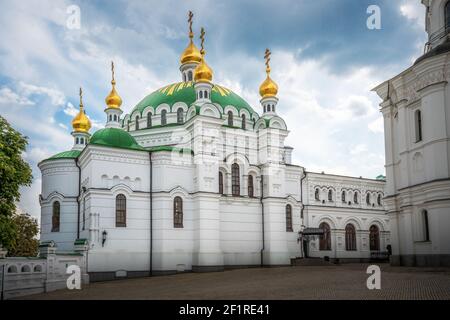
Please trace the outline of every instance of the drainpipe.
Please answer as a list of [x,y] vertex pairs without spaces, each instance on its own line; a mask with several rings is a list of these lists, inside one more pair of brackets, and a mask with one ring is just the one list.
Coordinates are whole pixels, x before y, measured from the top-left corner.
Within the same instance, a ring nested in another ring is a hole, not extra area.
[[261,183],[260,181],[261,187],[261,193],[260,198],[261,208],[262,226],[262,248],[260,252],[260,260],[261,258],[260,264],[262,268],[264,265],[264,260],[263,262],[264,257],[264,253],[263,252],[265,249],[265,238],[264,231],[265,233],[264,218],[264,213],[263,194],[263,175],[261,175]]
[[[301,210],[301,217],[303,220],[302,226],[303,224],[304,226],[304,218],[303,211],[304,213],[303,195],[303,189],[302,187],[303,181],[306,177],[306,170],[307,169],[303,168],[303,174],[300,180],[300,191],[301,195],[300,200],[302,205]],[[306,258],[304,255],[303,249],[304,245],[303,240],[303,232],[301,235],[300,245],[301,247],[301,254],[302,258]]]
[[152,265],[153,251],[153,199],[153,190],[152,177],[153,173],[152,156],[152,152],[149,152],[149,167],[150,165],[149,179],[150,191],[149,189],[150,203],[149,205],[150,209],[150,217],[149,236],[150,240],[149,247],[150,245],[149,256],[149,275],[151,278],[153,271]]
[[75,158],[74,160],[79,172],[78,177],[78,183],[79,185],[77,199],[77,236],[75,240],[79,239],[80,235],[80,202],[79,198],[81,194],[81,168],[78,163],[78,158]]

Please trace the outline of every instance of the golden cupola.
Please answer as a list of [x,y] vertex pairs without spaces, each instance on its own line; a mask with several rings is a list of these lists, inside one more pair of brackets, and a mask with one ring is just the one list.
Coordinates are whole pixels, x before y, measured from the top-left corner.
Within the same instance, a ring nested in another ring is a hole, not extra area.
[[201,62],[202,56],[199,50],[195,45],[193,42],[193,37],[194,35],[192,29],[192,24],[193,14],[190,10],[189,13],[189,17],[188,21],[189,25],[189,36],[190,40],[188,45],[184,51],[183,52],[180,58],[180,62],[182,65],[187,64],[193,63],[197,64]]
[[274,97],[277,95],[278,91],[278,86],[270,77],[270,71],[271,71],[269,63],[270,61],[270,57],[271,53],[269,49],[266,49],[265,54],[265,60],[267,77],[266,78],[260,86],[259,91],[262,98]]
[[204,39],[205,33],[204,28],[201,28],[201,33],[200,37],[201,41],[201,61],[197,66],[194,71],[194,81],[197,82],[202,82],[211,83],[213,75],[213,71],[212,70],[207,64],[204,57],[205,56],[204,43]]
[[115,109],[119,109],[122,103],[122,100],[115,88],[116,83],[115,81],[115,77],[114,64],[115,63],[111,62],[112,74],[112,79],[111,83],[112,85],[112,89],[108,96],[105,99],[106,105],[110,108]]
[[80,88],[80,108],[78,113],[74,118],[72,121],[72,125],[74,133],[75,132],[88,133],[91,127],[91,123],[88,117],[86,116],[82,100],[82,88]]

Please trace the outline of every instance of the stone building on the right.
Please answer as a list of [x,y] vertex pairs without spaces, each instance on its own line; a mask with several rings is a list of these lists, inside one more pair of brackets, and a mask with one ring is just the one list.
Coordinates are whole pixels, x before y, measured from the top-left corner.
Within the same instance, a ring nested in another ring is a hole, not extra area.
[[382,98],[381,109],[384,119],[386,163],[386,184],[384,204],[390,219],[392,253],[391,260],[392,265],[419,266],[450,266],[450,85],[450,0],[422,0],[422,4],[426,6],[426,31],[428,35],[428,41],[425,45],[424,54],[416,60],[412,66],[398,75],[376,87],[374,91]]

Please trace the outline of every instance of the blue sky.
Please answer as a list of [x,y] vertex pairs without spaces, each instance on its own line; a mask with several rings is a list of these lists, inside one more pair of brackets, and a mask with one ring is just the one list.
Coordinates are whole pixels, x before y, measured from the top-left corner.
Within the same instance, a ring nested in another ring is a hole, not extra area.
[[[266,46],[272,49],[272,77],[279,85],[278,113],[285,118],[290,132],[287,143],[294,147],[293,160],[308,170],[373,178],[384,171],[384,144],[382,118],[378,110],[379,99],[369,90],[408,67],[422,53],[426,37],[424,29],[424,9],[419,0],[349,0],[209,1],[205,0],[177,1],[105,1],[35,1],[0,1],[0,113],[18,130],[29,137],[29,145],[24,157],[33,167],[34,182],[31,187],[22,189],[21,209],[35,216],[39,216],[40,173],[36,166],[39,161],[51,155],[71,148],[70,123],[78,104],[78,87],[83,86],[85,108],[94,125],[92,132],[104,125],[104,98],[110,90],[110,61],[115,60],[117,88],[124,101],[123,108],[126,113],[146,95],[166,84],[180,80],[179,55],[187,44],[187,11],[194,11],[194,30],[197,38],[202,25],[206,30],[207,61],[214,71],[214,81],[234,90],[260,112],[258,86],[265,78],[263,57]],[[367,8],[371,3],[381,7],[381,30],[370,30],[366,28]],[[66,27],[67,7],[74,4],[81,8],[81,30],[71,30]]]

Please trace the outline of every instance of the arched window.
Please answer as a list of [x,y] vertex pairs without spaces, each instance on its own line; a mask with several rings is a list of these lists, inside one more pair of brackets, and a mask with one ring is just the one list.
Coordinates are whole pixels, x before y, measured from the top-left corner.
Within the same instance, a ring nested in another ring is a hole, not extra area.
[[366,196],[366,204],[369,205],[371,204],[371,198],[369,193],[367,193]]
[[370,246],[370,250],[373,251],[378,251],[380,250],[379,237],[379,229],[376,225],[372,225],[369,230],[370,232],[369,238]]
[[233,126],[233,115],[232,111],[228,111],[228,126]]
[[424,241],[430,241],[429,223],[429,219],[427,210],[423,210],[422,213],[423,226],[424,238],[423,236]]
[[112,121],[112,115],[110,113],[109,117],[109,121]]
[[354,195],[354,201],[352,201],[356,204],[358,204],[358,192],[355,192]]
[[244,129],[245,131],[246,127],[246,115],[244,114],[242,114],[242,129]]
[[320,197],[319,192],[320,192],[318,188],[316,188],[315,191],[315,200],[320,200]]
[[204,98],[207,99],[208,97],[208,93],[205,89],[204,94]]
[[76,144],[80,144],[80,142],[79,137],[76,137]]
[[150,112],[148,113],[147,114],[147,128],[151,128],[152,126],[152,113]]
[[192,71],[188,71],[188,81],[192,81],[193,80],[193,76]]
[[356,249],[356,234],[355,227],[351,224],[347,224],[345,228],[345,240],[346,250],[349,251],[355,251]]
[[263,108],[264,110],[264,114],[266,111],[266,106],[264,104]]
[[84,144],[84,139],[82,136],[80,139],[80,144],[84,145],[82,144]]
[[166,125],[167,123],[167,112],[165,109],[161,111],[161,125]]
[[378,194],[377,201],[377,203],[380,207],[382,205],[381,202],[381,194]]
[[223,177],[223,173],[219,171],[219,178],[218,176],[219,184],[219,194],[222,194],[223,196],[224,192]]
[[184,72],[182,76],[183,78],[183,82],[186,82],[187,78],[186,80],[186,75]]
[[52,227],[51,232],[59,232],[60,230],[60,203],[59,201],[55,201],[54,203],[53,201],[52,220]]
[[422,141],[422,119],[421,112],[420,110],[416,110],[415,113],[415,134],[416,142],[418,142]]
[[139,116],[136,116],[135,121],[135,130],[139,130]]
[[293,231],[292,220],[292,209],[291,205],[287,204],[285,209],[286,213],[286,230],[287,232],[291,232]]
[[183,228],[183,201],[181,197],[178,196],[174,198],[174,204],[173,208],[174,220],[174,228]]
[[254,197],[254,190],[253,177],[254,176],[250,175],[248,177],[248,196],[252,198]]
[[180,107],[177,111],[177,122],[178,124],[182,124],[184,122],[183,113],[183,109],[181,108]]
[[199,98],[202,99],[203,97],[203,91],[200,91],[199,94]]
[[114,121],[117,121],[117,115],[114,115]]
[[120,194],[116,196],[116,227],[126,227],[126,197],[122,194]]
[[346,201],[346,192],[344,191],[342,191],[341,198],[343,203],[347,202]]
[[328,191],[328,201],[333,201],[333,193],[331,189]]
[[235,196],[239,196],[240,194],[240,174],[239,165],[236,163],[235,162],[232,166],[232,195]]
[[324,232],[319,238],[319,250],[323,251],[327,251],[331,250],[331,236],[330,227],[327,223],[323,222],[319,225],[319,228],[323,230]]

